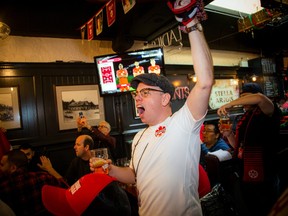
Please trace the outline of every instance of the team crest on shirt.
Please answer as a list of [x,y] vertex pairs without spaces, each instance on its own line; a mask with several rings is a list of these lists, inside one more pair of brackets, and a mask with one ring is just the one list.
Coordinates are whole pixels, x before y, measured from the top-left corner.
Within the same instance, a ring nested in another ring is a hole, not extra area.
[[166,131],[166,127],[164,126],[159,126],[159,127],[155,132],[155,137],[159,137],[163,135]]

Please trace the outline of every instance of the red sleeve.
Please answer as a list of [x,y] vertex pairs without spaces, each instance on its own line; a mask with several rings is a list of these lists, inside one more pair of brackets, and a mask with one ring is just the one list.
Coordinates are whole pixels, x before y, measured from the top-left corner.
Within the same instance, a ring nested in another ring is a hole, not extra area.
[[203,197],[205,195],[211,191],[211,187],[209,178],[208,177],[207,173],[203,167],[199,164],[199,183],[198,188],[199,198]]
[[107,135],[105,135],[96,128],[93,128],[93,132],[99,140],[104,141],[110,144],[112,148],[116,148],[116,138],[109,135],[105,136]]
[[0,129],[0,158],[9,151],[10,151],[11,147],[11,144],[10,143],[3,132]]

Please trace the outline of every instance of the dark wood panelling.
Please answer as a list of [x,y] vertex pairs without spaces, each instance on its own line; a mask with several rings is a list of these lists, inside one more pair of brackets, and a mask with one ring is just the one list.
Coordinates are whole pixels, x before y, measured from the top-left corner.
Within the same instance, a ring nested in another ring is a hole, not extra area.
[[[78,85],[85,85],[98,84],[98,80],[96,74],[96,69],[93,63],[0,63],[0,86],[3,87],[19,86],[20,111],[22,122],[22,127],[18,129],[8,130],[7,135],[13,146],[16,146],[24,142],[29,142],[41,151],[46,151],[53,163],[57,164],[55,168],[61,172],[65,172],[70,160],[75,156],[73,147],[76,136],[76,124],[74,129],[59,131],[58,122],[55,86]],[[146,127],[136,115],[134,101],[129,93],[118,95],[104,96],[105,120],[110,123],[112,129],[111,134],[117,138],[117,158],[126,157],[130,158],[132,140],[135,134],[142,128]],[[167,77],[172,81],[175,86],[188,86],[191,90],[194,84],[191,80],[187,79],[187,74],[193,73],[193,66],[166,65],[166,71]],[[173,111],[177,110],[185,103],[185,99],[178,99],[172,102]],[[226,69],[214,74],[220,77],[235,73],[234,68]]]
[[[58,155],[62,155],[65,159],[69,161],[75,156],[73,147],[76,136],[76,124],[74,129],[59,131],[56,98],[56,86],[79,85],[89,85],[98,83],[94,64],[74,63],[2,63],[0,66],[0,83],[1,87],[19,86],[20,113],[22,122],[22,127],[18,129],[8,130],[7,136],[12,145],[15,147],[25,142],[29,142],[37,149],[48,154],[56,164],[60,163]],[[134,135],[140,128],[144,126],[139,119],[135,118],[133,107],[133,101],[129,93],[123,95],[107,96],[103,97],[105,110],[105,120],[110,123],[112,129],[111,134],[117,138],[117,147],[116,151],[117,157],[129,157],[131,140]]]

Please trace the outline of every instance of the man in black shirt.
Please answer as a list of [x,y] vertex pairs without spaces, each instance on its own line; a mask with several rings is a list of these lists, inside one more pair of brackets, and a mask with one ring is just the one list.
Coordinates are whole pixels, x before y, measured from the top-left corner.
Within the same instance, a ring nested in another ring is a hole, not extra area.
[[78,136],[75,142],[74,149],[77,157],[72,160],[70,164],[66,173],[65,178],[68,184],[72,185],[79,179],[83,176],[89,173],[91,173],[89,164],[89,160],[91,156],[91,152],[90,151],[94,146],[94,142],[91,136],[87,135],[82,135]]

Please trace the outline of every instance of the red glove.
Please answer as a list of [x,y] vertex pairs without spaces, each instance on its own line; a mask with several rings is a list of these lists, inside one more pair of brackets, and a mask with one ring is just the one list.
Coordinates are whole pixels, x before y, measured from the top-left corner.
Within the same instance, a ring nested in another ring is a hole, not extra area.
[[169,0],[167,3],[168,6],[172,11],[175,15],[176,20],[181,23],[185,26],[189,23],[190,23],[196,16],[199,21],[207,20],[207,15],[205,11],[204,10],[204,5],[203,0]]

